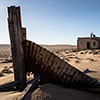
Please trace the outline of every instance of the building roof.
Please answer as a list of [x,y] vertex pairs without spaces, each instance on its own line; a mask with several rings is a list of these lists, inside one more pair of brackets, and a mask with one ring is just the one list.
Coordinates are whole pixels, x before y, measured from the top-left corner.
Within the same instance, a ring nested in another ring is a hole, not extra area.
[[100,41],[100,37],[80,37],[77,39],[93,39],[97,41]]

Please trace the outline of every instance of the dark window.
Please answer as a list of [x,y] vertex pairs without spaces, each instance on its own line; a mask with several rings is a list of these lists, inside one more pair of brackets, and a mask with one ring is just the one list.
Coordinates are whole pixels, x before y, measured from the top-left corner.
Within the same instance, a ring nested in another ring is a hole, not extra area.
[[97,45],[96,44],[96,42],[93,42],[93,46]]

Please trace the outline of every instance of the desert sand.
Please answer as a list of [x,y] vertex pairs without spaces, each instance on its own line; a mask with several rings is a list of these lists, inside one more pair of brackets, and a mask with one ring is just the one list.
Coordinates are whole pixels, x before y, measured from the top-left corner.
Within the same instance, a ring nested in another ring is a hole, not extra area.
[[[46,45],[42,47],[44,47],[48,49],[52,52],[53,52],[62,59],[66,61],[70,64],[83,72],[88,69],[89,70],[85,73],[88,75],[89,75],[94,78],[100,81],[100,63],[99,65],[100,59],[100,50],[86,50],[78,52],[74,49],[76,49],[76,46],[69,46],[65,45],[61,46],[62,45],[46,46]],[[45,84],[36,89],[34,92],[31,92],[26,95],[25,100],[100,100],[100,94],[90,92],[81,90],[74,89],[57,85],[49,83]],[[8,45],[4,46],[0,46],[0,72],[2,72],[0,76],[0,85],[10,82],[14,80],[14,76],[13,71],[12,64],[11,62],[7,62],[5,61],[9,61],[11,55],[10,46],[6,46]],[[16,100],[21,97],[21,95],[24,93],[17,91],[9,91],[5,92],[0,92],[0,100]],[[8,72],[10,73],[6,73],[2,71],[5,69],[9,69]]]

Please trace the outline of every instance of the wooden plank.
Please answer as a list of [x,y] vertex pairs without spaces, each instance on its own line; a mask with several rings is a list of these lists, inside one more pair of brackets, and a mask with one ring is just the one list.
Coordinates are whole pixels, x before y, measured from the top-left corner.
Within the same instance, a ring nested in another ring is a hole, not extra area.
[[34,55],[33,58],[35,59],[33,60],[34,64],[33,63],[34,70],[35,74],[34,72],[35,75],[38,71],[38,65],[37,67],[36,62],[38,54],[40,48],[36,43]]
[[32,47],[33,49],[31,57],[32,57],[31,60],[32,58],[31,63],[31,70],[34,74],[35,70],[35,59],[36,51],[35,53],[36,49],[36,44],[35,43],[31,44],[34,45]]
[[66,82],[71,85],[71,81],[75,78],[74,77],[75,68],[73,68],[69,65],[68,64],[70,71],[66,74],[69,75],[69,79],[66,79]]
[[71,67],[68,63],[65,62],[65,64],[63,68],[63,69],[60,74],[62,78],[65,83],[70,83],[70,82],[73,78],[73,74],[75,71],[75,69]]
[[39,65],[36,65],[40,67],[39,73],[42,68],[41,69],[42,65],[42,64],[44,57],[45,52],[44,54],[44,48],[42,47],[40,47],[40,49],[39,53],[37,57],[38,58],[36,63]]
[[35,74],[35,76],[29,83],[24,90],[21,96],[21,97],[18,98],[18,100],[24,100],[24,99],[28,92],[29,94],[30,91],[34,91],[36,87],[37,82],[40,77],[41,76],[37,74],[36,76]]
[[82,72],[78,73],[81,75],[77,77],[79,86],[86,87],[85,78],[86,80],[86,74],[85,76]]
[[[45,72],[44,71],[45,75],[44,78],[46,83],[47,82],[51,82],[55,79],[55,75],[54,70],[51,70],[51,66],[55,58],[55,55],[52,53],[50,53],[50,56],[47,62]],[[49,77],[49,78],[48,79],[48,77]]]
[[39,56],[41,49],[42,48],[38,45],[37,44],[37,48],[36,52],[37,50],[36,55],[36,59],[35,57],[36,61],[36,65],[39,57]]
[[60,74],[57,74],[58,71],[61,65],[62,60],[58,57],[55,65],[53,70],[54,76],[51,77],[54,77],[54,80],[58,80],[57,79],[59,75]]
[[32,58],[34,57],[32,57],[34,49],[34,44],[36,43],[30,42],[30,46],[29,44],[30,48],[29,56],[28,60],[29,59],[28,63],[28,67],[27,65],[29,73],[32,72],[32,67],[33,69],[32,65],[33,59]]
[[46,73],[44,72],[46,72],[48,60],[50,56],[50,52],[48,52],[48,51],[44,49],[45,53],[44,52],[44,57],[42,58],[42,62],[41,67],[42,73],[41,71],[42,76],[46,75]]
[[35,76],[26,87],[23,92],[27,93],[31,91],[34,87],[35,84],[36,86],[36,83],[40,77],[40,75],[36,74]]
[[11,82],[0,86],[0,91],[10,89],[15,87],[13,86],[17,86],[19,83],[19,81],[13,81],[15,82]]
[[25,40],[23,43],[23,47],[24,55],[25,67],[25,71],[27,74],[28,69],[27,65],[28,67],[28,57],[29,45],[29,41]]
[[31,69],[31,60],[32,48],[32,43],[33,42],[29,41],[28,46],[28,50],[27,55],[28,53],[27,59],[27,63],[28,75],[30,75]]
[[66,62],[62,61],[65,63],[62,70],[60,74],[62,76],[63,73],[66,72]]
[[37,63],[38,59],[38,56],[41,49],[39,45],[36,45],[36,50],[35,54],[36,52],[34,62],[35,69],[34,69],[36,74],[38,74],[38,73],[40,69],[38,65],[38,61]]
[[80,81],[81,77],[82,79],[82,74],[79,70],[78,72],[79,72],[75,80],[74,80],[76,84],[79,84],[77,85],[81,84]]
[[[43,47],[40,46],[40,50],[37,58],[37,63],[36,61],[37,65],[38,67],[39,65],[40,69],[41,70],[42,57],[43,51]],[[39,72],[40,72],[40,71],[39,71]]]
[[24,55],[22,45],[22,40],[21,31],[22,33],[21,26],[21,21],[19,13],[20,13],[20,7],[17,7],[17,9],[14,5],[13,7],[8,7],[8,19],[9,31],[11,43],[12,55],[13,63],[14,71],[15,81],[19,81],[19,85],[18,87],[21,91],[25,86],[26,81],[25,68]]
[[[94,82],[94,81],[91,77],[87,76],[87,81],[86,79],[87,83],[87,86],[91,86]],[[98,82],[97,81],[97,83],[98,83]]]
[[76,81],[75,80],[78,76],[79,73],[76,69],[75,72],[73,74],[73,78],[70,82],[70,84],[74,84],[75,86]]
[[57,73],[58,70],[62,60],[58,57],[58,61],[57,59],[56,64],[53,71],[55,73]]
[[57,75],[58,73],[60,77],[61,76],[63,68],[65,68],[66,63],[62,60],[61,61],[61,65],[57,72]]
[[58,57],[54,55],[54,58],[50,67],[51,70],[54,71],[56,63],[57,63],[58,59]]
[[41,67],[43,70],[42,74],[43,73],[45,73],[45,70],[47,66],[46,65],[50,56],[50,52],[48,50],[44,49],[44,54],[42,59],[42,63]]
[[[89,85],[92,86],[93,86],[93,84],[95,81],[96,80],[90,77],[92,79],[89,81]],[[100,84],[100,83],[99,82],[99,84]]]
[[[50,82],[54,80],[54,77],[55,75],[53,71],[54,71],[54,66],[55,66],[57,62],[56,63],[57,59],[57,58],[54,54],[50,53],[51,55],[48,60],[47,64],[45,65],[47,66],[44,72],[44,77],[43,78],[45,82]],[[48,63],[51,56],[53,57],[51,63],[48,67],[48,64],[50,63]],[[54,55],[55,56],[53,56],[53,55]],[[56,57],[56,58],[55,59],[55,57]],[[48,77],[49,77],[49,78],[48,79]]]
[[71,79],[72,79],[72,75],[70,73],[72,70],[69,68],[70,69],[66,70],[67,73],[68,70],[68,73],[66,74],[65,81],[65,82],[69,84]]
[[49,67],[46,66],[48,66],[48,62],[50,57],[50,53],[51,54],[48,50],[44,49],[44,53],[45,51],[44,56],[42,59],[42,62],[40,68],[41,66],[41,73],[40,71],[41,75],[41,82],[44,82],[42,81],[46,82],[45,76],[46,77],[47,76],[47,72]]
[[23,27],[22,30],[22,41],[25,41],[26,39],[26,28]]

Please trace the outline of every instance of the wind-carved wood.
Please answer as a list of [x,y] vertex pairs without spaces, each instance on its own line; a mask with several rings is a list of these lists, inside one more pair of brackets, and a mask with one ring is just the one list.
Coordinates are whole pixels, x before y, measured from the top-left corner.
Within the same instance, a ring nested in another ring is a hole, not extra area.
[[26,79],[25,66],[24,57],[22,45],[22,41],[25,40],[25,36],[27,35],[24,35],[24,38],[23,35],[24,34],[26,34],[26,30],[22,28],[21,21],[20,7],[10,6],[12,7],[8,7],[8,23],[10,38],[11,43],[12,57],[13,61],[14,73],[15,81],[19,81],[19,87],[17,87],[21,90],[25,87]]

